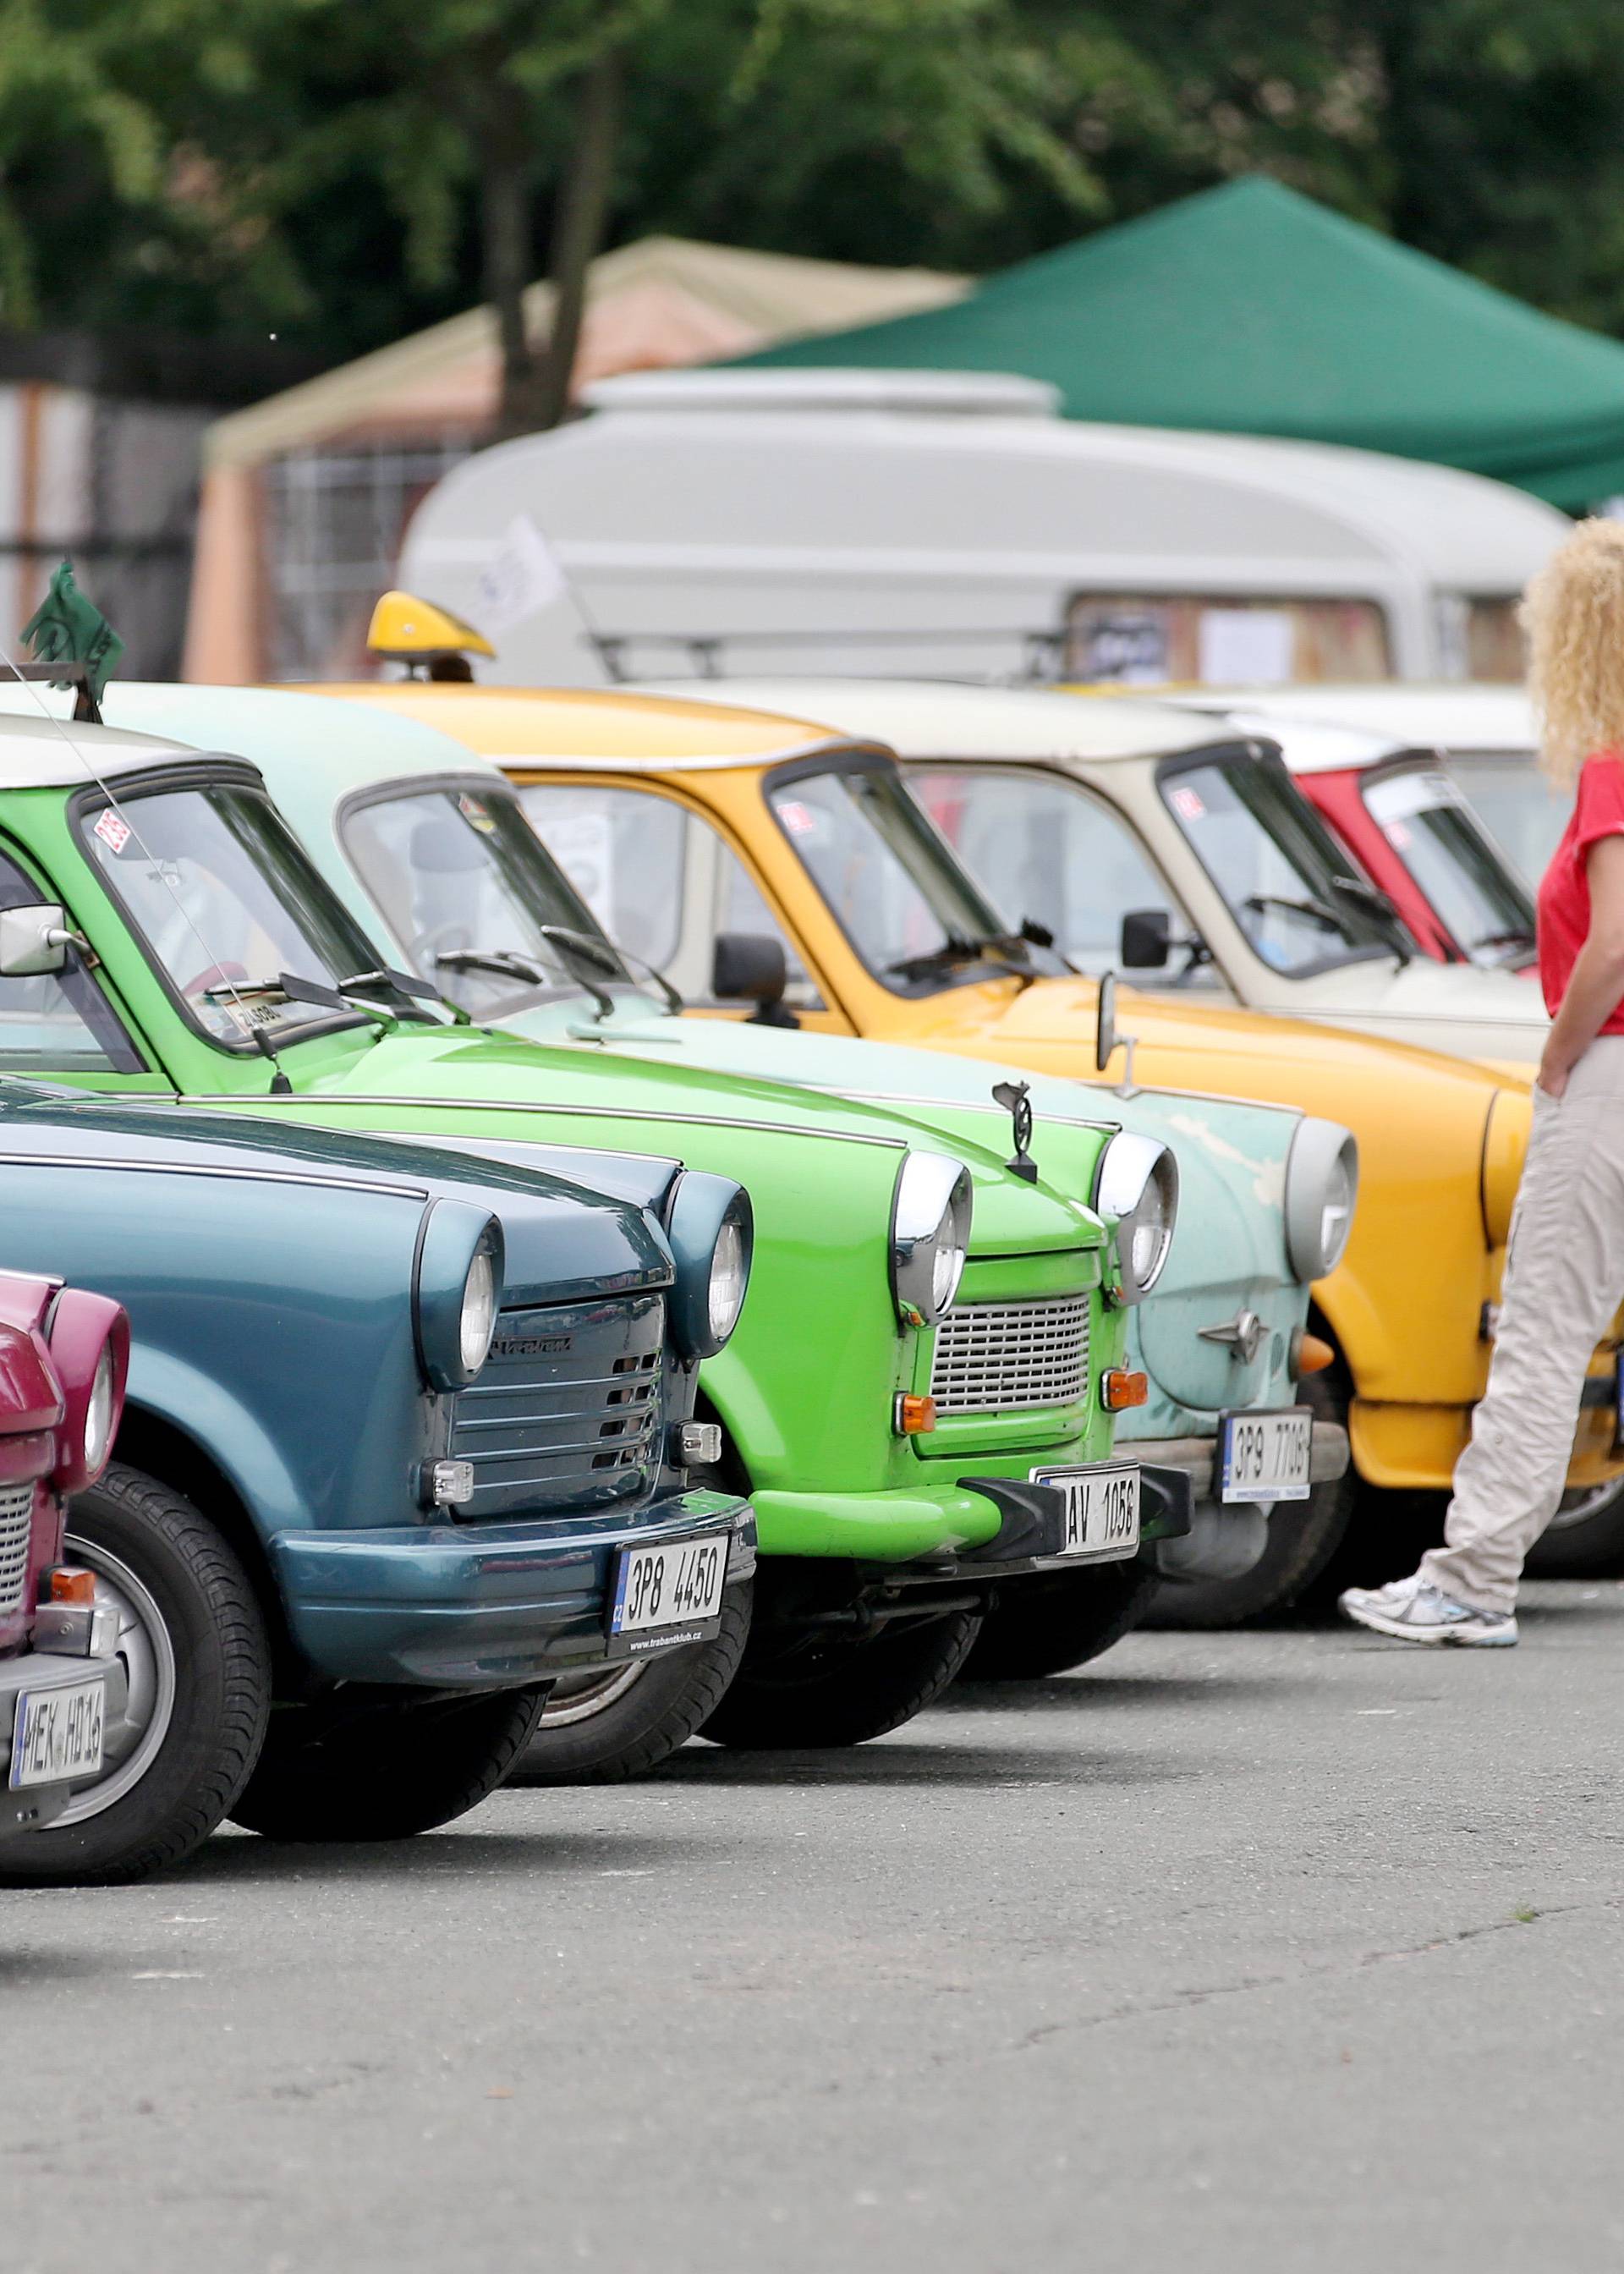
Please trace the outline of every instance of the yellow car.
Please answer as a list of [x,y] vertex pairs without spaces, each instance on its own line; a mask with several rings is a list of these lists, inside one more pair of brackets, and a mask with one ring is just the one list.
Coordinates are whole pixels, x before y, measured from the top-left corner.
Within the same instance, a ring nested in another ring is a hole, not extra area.
[[[632,693],[538,692],[420,680],[315,690],[352,696],[429,723],[503,767],[521,790],[532,822],[619,944],[660,968],[698,1011],[717,1016],[748,994],[756,1019],[904,1043],[1094,1082],[1099,991],[1037,938],[1012,935],[906,791],[891,750],[801,720],[728,706]],[[1360,1203],[1343,1261],[1316,1290],[1316,1329],[1334,1347],[1359,1480],[1391,1495],[1445,1492],[1485,1382],[1507,1231],[1530,1125],[1529,1086],[1473,1064],[1282,1018],[1156,1000],[1123,991],[1117,1020],[1134,1035],[1132,1077],[1151,1085],[1289,1103],[1347,1126],[1360,1144]],[[1616,1333],[1596,1351],[1568,1478],[1570,1494],[1590,1497],[1624,1472],[1618,1436]],[[1363,1528],[1381,1577],[1392,1576],[1416,1512],[1435,1530],[1440,1508],[1387,1499],[1383,1526]],[[1222,1580],[1200,1591],[1199,1623],[1225,1600]],[[717,1062],[727,1063],[726,1030],[718,1029]]]

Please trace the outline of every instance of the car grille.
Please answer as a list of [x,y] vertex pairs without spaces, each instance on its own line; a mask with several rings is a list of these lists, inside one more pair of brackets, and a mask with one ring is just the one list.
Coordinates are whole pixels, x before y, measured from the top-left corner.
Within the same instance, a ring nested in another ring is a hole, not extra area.
[[999,1412],[1068,1404],[1084,1397],[1088,1383],[1090,1315],[1086,1294],[1047,1302],[974,1303],[953,1306],[937,1330],[929,1390],[940,1414]]
[[33,1481],[0,1486],[0,1620],[9,1619],[21,1604],[27,1573],[35,1487]]
[[458,1515],[469,1520],[606,1507],[648,1495],[659,1470],[665,1314],[663,1297],[646,1295],[623,1299],[501,1311],[486,1364],[476,1382],[455,1395],[447,1456],[473,1463],[476,1487],[471,1500],[459,1505]]

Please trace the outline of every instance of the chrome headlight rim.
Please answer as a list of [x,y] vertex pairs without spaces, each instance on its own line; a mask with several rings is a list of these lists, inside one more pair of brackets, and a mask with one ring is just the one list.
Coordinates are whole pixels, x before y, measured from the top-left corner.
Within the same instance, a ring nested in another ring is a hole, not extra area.
[[[440,1392],[455,1392],[474,1382],[486,1364],[500,1317],[505,1275],[505,1242],[500,1216],[461,1199],[444,1196],[432,1200],[420,1232],[413,1275],[414,1326],[419,1361],[428,1385]],[[489,1332],[484,1331],[488,1297]]]
[[663,1214],[663,1228],[673,1254],[674,1275],[667,1303],[667,1320],[675,1354],[684,1364],[695,1364],[718,1356],[735,1332],[748,1294],[753,1262],[754,1213],[748,1190],[729,1177],[684,1169],[668,1196]]
[[892,1299],[903,1324],[918,1328],[938,1325],[954,1305],[966,1262],[973,1216],[973,1187],[966,1165],[951,1156],[910,1149],[899,1167],[894,1189],[888,1254]]
[[117,1403],[114,1356],[110,1344],[106,1344],[98,1358],[86,1405],[81,1458],[86,1479],[94,1481],[105,1467],[111,1450]]
[[472,1258],[464,1281],[459,1318],[459,1353],[463,1371],[471,1378],[480,1373],[488,1359],[497,1321],[499,1291],[494,1255],[489,1244],[482,1242]]
[[1090,1205],[1113,1226],[1117,1248],[1119,1299],[1129,1306],[1143,1301],[1154,1289],[1166,1266],[1177,1220],[1178,1180],[1177,1159],[1167,1145],[1133,1131],[1122,1131],[1106,1141],[1096,1168]]
[[1334,1273],[1345,1254],[1352,1228],[1358,1192],[1358,1155],[1357,1139],[1342,1126],[1315,1117],[1304,1117],[1293,1140],[1287,1160],[1284,1192],[1285,1237],[1289,1261],[1299,1282],[1310,1284]]
[[726,1345],[737,1326],[748,1291],[750,1266],[749,1245],[743,1223],[738,1215],[730,1214],[719,1226],[712,1254],[707,1288],[707,1319],[710,1340],[718,1352]]

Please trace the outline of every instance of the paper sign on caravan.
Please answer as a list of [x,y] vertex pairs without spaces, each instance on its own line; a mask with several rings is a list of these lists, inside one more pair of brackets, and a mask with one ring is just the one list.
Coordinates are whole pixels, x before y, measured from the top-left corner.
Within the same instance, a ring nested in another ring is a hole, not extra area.
[[472,613],[480,629],[492,640],[515,624],[548,607],[568,590],[568,580],[560,561],[531,517],[520,514],[509,520],[500,547],[488,559],[479,575],[476,606]]

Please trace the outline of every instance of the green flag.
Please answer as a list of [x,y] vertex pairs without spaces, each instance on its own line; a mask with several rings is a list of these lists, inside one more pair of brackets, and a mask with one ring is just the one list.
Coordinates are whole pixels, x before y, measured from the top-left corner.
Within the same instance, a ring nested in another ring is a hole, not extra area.
[[[78,590],[70,562],[64,561],[53,575],[45,598],[21,633],[21,641],[40,663],[75,662],[85,665],[86,687],[91,702],[99,709],[106,682],[124,653],[124,643],[94,604]],[[65,678],[50,683],[66,689],[79,683]]]

